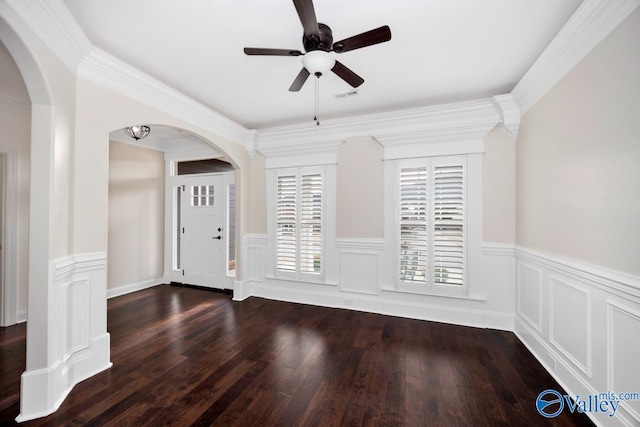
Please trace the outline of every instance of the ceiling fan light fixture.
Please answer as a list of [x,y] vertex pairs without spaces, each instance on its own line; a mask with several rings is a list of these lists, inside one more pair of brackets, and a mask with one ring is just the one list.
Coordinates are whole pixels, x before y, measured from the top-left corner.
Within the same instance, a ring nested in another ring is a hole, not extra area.
[[149,135],[150,131],[150,127],[146,125],[137,125],[135,126],[131,126],[124,128],[124,132],[129,136],[137,141],[144,138]]
[[324,74],[328,72],[333,68],[335,64],[335,60],[330,53],[320,50],[308,52],[302,58],[303,65],[309,73],[313,75]]

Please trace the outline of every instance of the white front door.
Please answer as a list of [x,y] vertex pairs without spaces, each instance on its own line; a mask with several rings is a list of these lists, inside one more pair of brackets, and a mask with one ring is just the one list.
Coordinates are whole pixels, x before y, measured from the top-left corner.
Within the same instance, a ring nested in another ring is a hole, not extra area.
[[225,203],[224,188],[224,180],[222,176],[212,176],[185,177],[185,185],[181,205],[182,230],[181,241],[181,261],[183,272],[183,283],[200,286],[224,289],[225,259],[225,234],[223,228],[225,224],[223,207]]

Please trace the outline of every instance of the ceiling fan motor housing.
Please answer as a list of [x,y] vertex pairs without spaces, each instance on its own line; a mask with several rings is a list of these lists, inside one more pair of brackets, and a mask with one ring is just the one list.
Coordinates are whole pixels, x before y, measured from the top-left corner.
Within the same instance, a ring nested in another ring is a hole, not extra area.
[[303,35],[303,45],[307,53],[314,50],[322,50],[328,52],[332,50],[333,40],[331,27],[321,23],[318,23],[319,31],[319,37],[317,37],[313,34],[309,35]]

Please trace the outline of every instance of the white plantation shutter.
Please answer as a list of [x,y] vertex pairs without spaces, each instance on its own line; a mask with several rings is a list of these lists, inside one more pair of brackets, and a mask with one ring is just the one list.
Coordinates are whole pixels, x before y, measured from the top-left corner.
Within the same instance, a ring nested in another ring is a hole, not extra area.
[[400,279],[405,282],[420,283],[426,283],[427,256],[428,252],[427,217],[427,167],[416,167],[414,168],[401,168],[400,173]]
[[466,239],[465,218],[466,214],[465,197],[465,159],[458,157],[442,157],[399,161],[397,170],[398,230],[398,273],[399,286],[418,291],[459,294],[465,290]]
[[433,209],[434,213],[433,224],[433,283],[459,286],[463,286],[464,262],[464,188],[463,165],[453,165],[451,166],[435,166],[434,171]]
[[322,240],[322,176],[319,174],[310,174],[301,176],[300,215],[300,268],[301,272],[306,273],[319,274],[321,270]]
[[296,272],[296,241],[297,237],[296,230],[297,214],[296,216],[297,181],[296,176],[278,176],[277,183],[277,216],[276,220],[277,224],[276,247],[276,270]]

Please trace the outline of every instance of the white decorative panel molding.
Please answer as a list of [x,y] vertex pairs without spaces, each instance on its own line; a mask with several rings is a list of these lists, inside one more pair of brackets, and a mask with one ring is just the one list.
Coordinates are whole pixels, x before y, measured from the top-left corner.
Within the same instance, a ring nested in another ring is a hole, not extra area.
[[367,254],[345,251],[341,251],[340,256],[340,291],[377,295],[377,285],[379,276],[377,269],[379,259],[376,254]]
[[[640,393],[640,311],[612,301],[607,301],[607,361],[608,365],[607,380],[608,389],[616,393]],[[621,401],[621,406],[634,418],[636,423],[640,424],[640,400]]]
[[62,336],[63,362],[67,362],[73,355],[73,354],[89,347],[89,327],[90,323],[89,314],[90,300],[89,302],[90,290],[90,282],[87,278],[83,280],[75,281],[62,286],[61,299],[61,325],[60,332]]
[[581,286],[576,285],[563,278],[552,276],[550,282],[549,302],[550,306],[550,321],[549,340],[559,351],[579,368],[586,376],[591,377],[591,348],[592,326],[591,299],[591,291]]
[[110,339],[106,329],[106,253],[95,253],[77,254],[51,261],[48,279],[50,320],[59,327],[46,331],[48,335],[42,338],[52,350],[48,366],[39,369],[27,370],[22,375],[21,409],[17,421],[21,422],[45,416],[57,410],[75,384],[110,367]]
[[[518,271],[518,309],[516,314],[514,331],[524,344],[555,378],[569,395],[586,395],[610,392],[619,393],[640,393],[640,277],[548,253],[517,247],[515,252]],[[611,417],[601,414],[588,414],[596,425],[611,427],[640,425],[640,399],[620,402],[615,416]],[[545,298],[540,299],[541,330],[536,330],[527,317],[535,316],[536,312],[525,299],[536,298],[536,292],[527,292],[523,283],[537,283]]]
[[517,314],[521,316],[538,332],[542,332],[542,282],[541,271],[528,265],[518,262],[517,265]]
[[247,248],[247,257],[246,259],[249,266],[247,270],[248,272],[246,280],[251,281],[262,281],[264,277],[264,271],[263,262],[264,252],[263,248],[254,246]]

